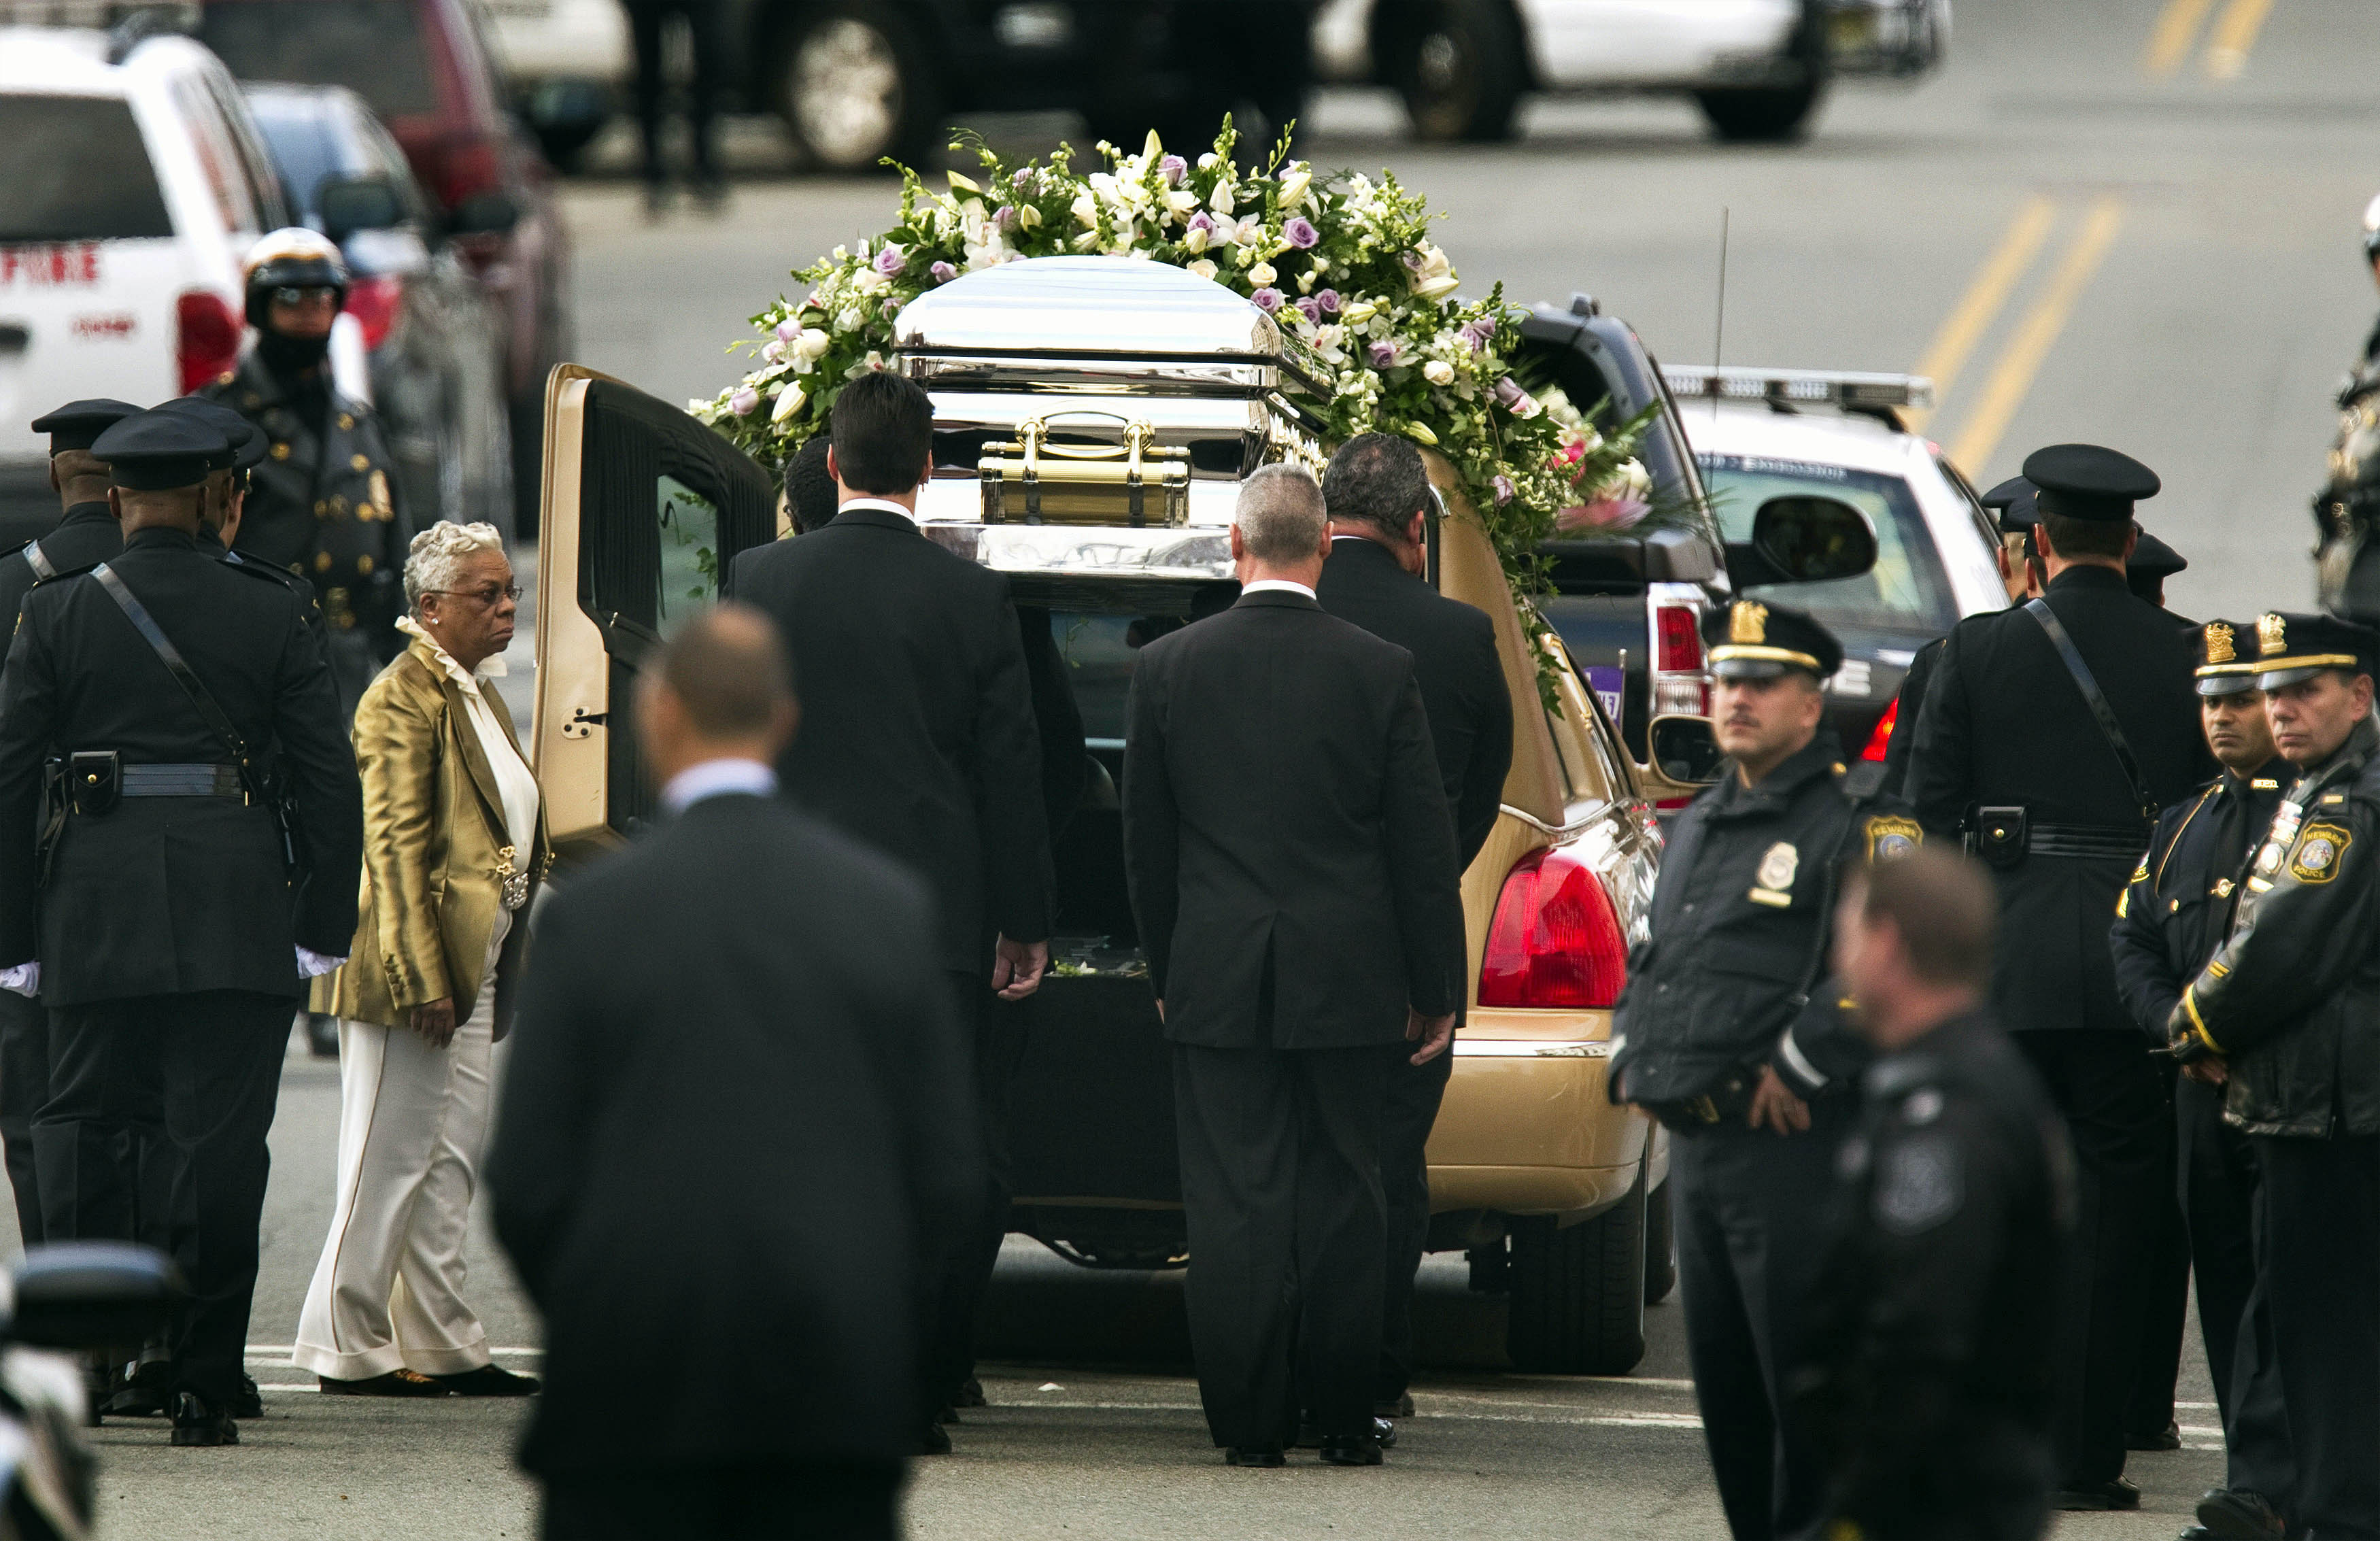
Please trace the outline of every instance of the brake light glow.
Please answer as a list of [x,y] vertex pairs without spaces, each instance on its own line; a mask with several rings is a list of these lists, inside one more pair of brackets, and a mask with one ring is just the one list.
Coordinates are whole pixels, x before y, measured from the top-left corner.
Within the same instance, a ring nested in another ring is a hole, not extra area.
[[1704,674],[1705,658],[1697,612],[1689,605],[1660,605],[1655,609],[1655,673],[1651,702],[1653,715],[1707,715],[1710,710],[1708,684]]
[[1897,699],[1889,703],[1876,727],[1861,757],[1864,761],[1879,762],[1886,758],[1889,743],[1895,730],[1898,703]]
[[399,314],[403,297],[403,278],[397,274],[383,274],[352,279],[344,309],[358,322],[367,350],[377,349],[392,332]]
[[1616,912],[1600,880],[1577,855],[1560,846],[1533,851],[1512,868],[1500,892],[1485,950],[1477,998],[1481,1007],[1603,1009],[1615,1004],[1626,976],[1626,945]]
[[181,394],[190,394],[236,367],[244,323],[221,297],[208,290],[191,290],[179,295],[176,308],[176,347]]

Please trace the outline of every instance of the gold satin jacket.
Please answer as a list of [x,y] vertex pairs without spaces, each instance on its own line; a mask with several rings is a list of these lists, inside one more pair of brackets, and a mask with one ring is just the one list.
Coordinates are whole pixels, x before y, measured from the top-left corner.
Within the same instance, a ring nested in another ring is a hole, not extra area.
[[[347,963],[313,986],[312,1009],[388,1026],[409,1026],[412,1008],[451,997],[462,1013],[474,1005],[505,878],[526,873],[530,902],[552,863],[541,800],[534,850],[524,859],[509,842],[495,774],[486,759],[458,685],[448,676],[429,643],[418,638],[369,686],[358,707],[352,735],[364,793],[365,846],[358,928]],[[510,1025],[514,992],[527,948],[528,903],[519,907],[498,960],[493,1026],[500,1038]],[[490,681],[480,686],[508,739],[517,744],[509,712]]]

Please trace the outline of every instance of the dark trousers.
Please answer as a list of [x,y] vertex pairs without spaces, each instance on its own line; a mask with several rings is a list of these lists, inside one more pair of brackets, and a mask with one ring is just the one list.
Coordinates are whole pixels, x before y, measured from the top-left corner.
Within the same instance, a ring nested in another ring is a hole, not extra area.
[[48,1091],[48,1022],[46,1010],[36,1001],[11,991],[0,990],[0,1141],[15,1201],[21,1243],[28,1248],[42,1242],[44,1235],[32,1133],[33,1120]]
[[954,1237],[927,1237],[928,1318],[920,1361],[928,1416],[952,1401],[959,1385],[973,1374],[978,1316],[1007,1231],[1012,1197],[1009,1128],[1010,1091],[1026,1046],[1025,1006],[1001,1001],[988,989],[988,975],[952,973],[945,977],[959,1004],[959,1019],[971,1026],[974,1085],[987,1161],[979,1219]]
[[2278,1504],[2294,1486],[2295,1474],[2278,1375],[2273,1362],[2270,1317],[2257,1275],[2254,1212],[2258,1173],[2251,1139],[2222,1122],[2223,1090],[2183,1078],[2175,1089],[2180,1190],[2189,1226],[2202,1336],[2228,1447],[2226,1486],[2262,1494]]
[[[2134,1440],[2154,1439],[2175,1421],[2175,1392],[2188,1320],[2191,1257],[2188,1226],[2176,1185],[2165,1183],[2151,1198],[2146,1219],[2146,1243],[2141,1264],[2140,1314],[2142,1335],[2125,1415],[2126,1434]],[[2169,1174],[2176,1170],[2173,1088],[2181,1079],[2174,1063],[2153,1062],[2167,1103],[2159,1122],[2158,1171]]]
[[2284,1506],[2313,1541],[2370,1541],[2380,1536],[2380,1135],[2324,1139],[2256,1137],[2264,1216],[2259,1256],[2298,1476],[2293,1501]]
[[176,1384],[219,1407],[239,1393],[270,1158],[267,1144],[294,1008],[291,1000],[240,990],[110,1001],[60,1009],[53,1014],[51,1091],[34,1124],[45,1219],[51,1237],[141,1239],[137,1184],[127,1183],[124,1164],[99,1142],[155,1097],[173,1157],[168,1237],[190,1290],[171,1335]]
[[2015,1031],[2010,1036],[2029,1060],[2064,1119],[2076,1155],[2078,1204],[2075,1246],[2062,1320],[2061,1378],[2054,1435],[2059,1488],[2082,1490],[2120,1476],[2126,1460],[2125,1420],[2140,1355],[2146,1257],[2155,1208],[2169,1190],[2172,1169],[2160,1159],[2171,1147],[2164,1134],[2168,1105],[2145,1038],[2134,1030]]
[[691,33],[694,71],[686,103],[696,178],[708,182],[716,176],[713,147],[715,109],[725,75],[723,7],[720,0],[625,0],[637,62],[636,101],[643,148],[643,174],[649,182],[665,179],[661,145],[665,88],[662,30],[665,18],[674,13],[685,17]]
[[1386,1107],[1379,1162],[1388,1234],[1381,1355],[1373,1397],[1380,1403],[1395,1402],[1408,1390],[1415,1365],[1412,1310],[1417,1271],[1424,1256],[1431,1214],[1426,1147],[1451,1076],[1453,1056],[1450,1051],[1418,1067],[1402,1061],[1390,1064],[1385,1086]]
[[1684,1134],[1671,1143],[1676,1241],[1690,1364],[1716,1484],[1735,1541],[1761,1541],[1801,1534],[1819,1518],[1827,1477],[1825,1455],[1784,1398],[1783,1374],[1803,1360],[1810,1295],[1823,1268],[1837,1150],[1855,1118],[1852,1099],[1840,1096],[1810,1103],[1811,1129],[1789,1137],[1730,1122]]
[[899,1465],[843,1465],[789,1461],[781,1462],[748,1462],[667,1472],[575,1473],[545,1477],[540,1533],[546,1541],[674,1541],[681,1537],[736,1538],[740,1541],[892,1541],[897,1534],[897,1500],[905,1473]]
[[1297,1434],[1299,1391],[1325,1439],[1367,1433],[1380,1347],[1387,1223],[1378,1167],[1385,1078],[1408,1050],[1401,1044],[1330,1050],[1217,1049],[1176,1044],[1172,1055],[1178,1147],[1190,1259],[1185,1289],[1192,1348],[1210,1433],[1219,1447],[1286,1448]]

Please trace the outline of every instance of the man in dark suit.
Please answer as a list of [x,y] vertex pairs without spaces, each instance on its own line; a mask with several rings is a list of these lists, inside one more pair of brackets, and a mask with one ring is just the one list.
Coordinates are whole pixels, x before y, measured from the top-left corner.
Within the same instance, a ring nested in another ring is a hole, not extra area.
[[953,1244],[926,1365],[925,1447],[948,1448],[934,1413],[953,1401],[970,1369],[975,1310],[996,1257],[1007,1205],[1005,1091],[1023,1051],[1022,1020],[994,1004],[1030,997],[1046,968],[1053,904],[1050,841],[1029,673],[1005,578],[925,539],[914,519],[917,489],[931,469],[931,404],[920,387],[891,373],[870,373],[846,386],[834,404],[829,467],[842,490],[839,513],[823,529],[742,552],[733,565],[731,593],[776,622],[802,691],[808,727],[778,758],[783,794],[925,877],[940,920],[935,956],[972,1037],[978,1100],[990,1159],[985,1226]]
[[1300,467],[1261,468],[1244,484],[1231,541],[1244,591],[1232,608],[1148,644],[1139,653],[1130,694],[1123,811],[1130,896],[1172,1056],[1182,1188],[1191,1256],[1188,1298],[1192,1340],[1210,1434],[1232,1465],[1279,1465],[1297,1426],[1292,1356],[1328,1462],[1376,1465],[1382,1457],[1371,1411],[1380,1345],[1387,1225],[1378,1168],[1388,1076],[1400,1060],[1424,1064],[1450,1048],[1466,966],[1454,841],[1412,655],[1323,612],[1313,595],[1330,544],[1321,491]]
[[670,818],[654,833],[554,895],[540,912],[487,1173],[497,1232],[546,1323],[545,1387],[519,1459],[546,1484],[545,1535],[889,1538],[905,1458],[916,1450],[917,1241],[966,1222],[981,1195],[965,1049],[935,968],[932,896],[910,872],[771,795],[795,710],[778,641],[763,617],[732,605],[688,622],[644,677],[638,722]]
[[2135,538],[2134,504],[2159,490],[2155,474],[2127,456],[2094,445],[2058,445],[2034,453],[2022,469],[2036,490],[2035,540],[2050,579],[2039,600],[1961,622],[1945,645],[1918,719],[1908,795],[1929,832],[1963,835],[1993,868],[2002,913],[1991,1004],[2067,1120],[2080,1166],[2082,1203],[2065,1361],[2070,1367],[2057,1424],[2059,1508],[2135,1508],[2139,1490],[2123,1479],[2126,1412],[2142,1340],[2143,1270],[2156,1205],[2171,1176],[2159,1163],[2171,1121],[2162,1076],[2118,994],[2107,929],[2128,877],[2145,852],[2160,807],[2182,799],[2216,770],[2196,724],[2192,649],[2174,619],[2128,590],[2124,567]]
[[[125,550],[109,563],[41,584],[28,596],[0,686],[0,985],[40,996],[52,1013],[50,1093],[34,1122],[45,1229],[50,1238],[132,1238],[134,1204],[113,1147],[129,1099],[161,1090],[165,1133],[175,1150],[173,1245],[192,1287],[171,1343],[176,1445],[233,1444],[269,1159],[266,1145],[291,1018],[307,975],[327,972],[346,955],[355,931],[362,835],[361,793],[325,659],[292,594],[274,579],[224,562],[198,539],[202,479],[230,447],[220,431],[175,414],[150,411],[118,421],[92,447],[110,467]],[[64,760],[62,826],[45,859],[36,847],[47,759]],[[284,837],[266,790],[274,779],[290,789],[292,827]]]
[[[1375,432],[1354,437],[1332,456],[1323,484],[1333,540],[1316,591],[1324,610],[1411,652],[1455,834],[1458,868],[1467,868],[1494,827],[1512,753],[1512,710],[1492,624],[1483,611],[1438,594],[1424,578],[1424,525],[1433,500],[1419,450],[1405,441]],[[1388,1119],[1382,1134],[1381,1175],[1390,1231],[1382,1354],[1375,1391],[1376,1412],[1388,1417],[1409,1414],[1414,1359],[1411,1306],[1415,1278],[1426,1244],[1430,1213],[1426,1146],[1451,1072],[1451,1053],[1416,1067],[1392,1066],[1387,1082]]]

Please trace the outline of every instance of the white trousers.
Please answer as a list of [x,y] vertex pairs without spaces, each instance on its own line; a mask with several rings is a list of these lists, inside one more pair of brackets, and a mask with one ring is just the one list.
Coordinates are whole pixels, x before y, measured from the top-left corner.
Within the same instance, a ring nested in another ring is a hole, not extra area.
[[468,1018],[445,1049],[432,1049],[416,1031],[342,1019],[339,1025],[342,1098],[336,1210],[300,1315],[292,1364],[318,1375],[346,1380],[370,1378],[404,1366],[425,1375],[457,1375],[491,1363],[484,1329],[461,1294],[467,1273],[462,1256],[476,1171],[490,1121],[495,958],[514,916],[500,910],[486,968]]

